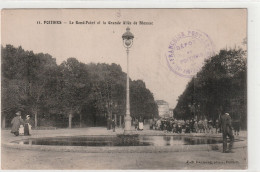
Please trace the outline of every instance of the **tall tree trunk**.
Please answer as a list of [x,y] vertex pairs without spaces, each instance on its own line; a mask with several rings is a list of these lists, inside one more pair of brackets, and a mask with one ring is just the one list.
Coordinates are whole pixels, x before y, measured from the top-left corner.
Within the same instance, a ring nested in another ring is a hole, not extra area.
[[3,115],[2,118],[2,126],[1,124],[2,128],[3,129],[7,126],[5,125],[6,123],[6,115]]
[[117,125],[117,115],[115,113],[114,117],[116,127]]
[[37,118],[38,114],[37,110],[34,111],[35,119],[35,129],[38,125],[37,122],[38,122]]
[[122,125],[122,115],[120,115],[119,118],[120,118],[119,121],[119,126],[121,129]]
[[72,124],[72,113],[70,111],[69,116],[69,127],[71,130]]
[[80,113],[80,128],[82,128],[82,113]]

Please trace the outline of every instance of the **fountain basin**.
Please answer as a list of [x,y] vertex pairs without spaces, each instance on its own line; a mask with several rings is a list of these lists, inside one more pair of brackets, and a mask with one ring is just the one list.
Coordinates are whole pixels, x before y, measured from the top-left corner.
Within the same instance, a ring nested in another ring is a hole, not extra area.
[[[34,145],[57,146],[71,146],[94,147],[125,147],[123,146],[132,147],[147,146],[151,147],[155,147],[159,146],[164,147],[174,147],[177,145],[206,145],[217,144],[222,143],[222,138],[218,137],[202,137],[180,136],[153,136],[125,135],[127,136],[121,135],[116,136],[69,136],[53,137],[33,138],[29,138],[21,140],[17,140],[12,142],[20,145]],[[234,141],[243,141],[237,139]]]

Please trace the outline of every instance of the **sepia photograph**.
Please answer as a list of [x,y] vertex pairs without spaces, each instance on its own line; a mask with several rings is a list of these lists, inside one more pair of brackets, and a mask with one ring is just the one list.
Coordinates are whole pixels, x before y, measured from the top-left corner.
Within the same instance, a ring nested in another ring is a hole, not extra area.
[[124,8],[80,9],[27,9],[1,9],[1,170],[8,170],[244,170],[248,169],[248,81],[248,8],[166,8],[128,9]]

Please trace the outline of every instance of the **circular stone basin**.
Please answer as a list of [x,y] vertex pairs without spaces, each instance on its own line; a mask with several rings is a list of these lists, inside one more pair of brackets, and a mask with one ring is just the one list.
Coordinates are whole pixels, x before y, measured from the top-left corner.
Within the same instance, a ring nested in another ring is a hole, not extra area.
[[[94,147],[107,146],[111,147],[116,146],[163,146],[186,145],[194,145],[209,144],[213,144],[222,143],[222,138],[199,137],[183,136],[137,136],[129,137],[117,136],[119,137],[113,136],[71,136],[67,137],[59,137],[31,138],[23,140],[13,141],[12,143],[31,145],[41,145],[64,146],[90,146]],[[237,141],[243,141],[241,140],[234,140]]]

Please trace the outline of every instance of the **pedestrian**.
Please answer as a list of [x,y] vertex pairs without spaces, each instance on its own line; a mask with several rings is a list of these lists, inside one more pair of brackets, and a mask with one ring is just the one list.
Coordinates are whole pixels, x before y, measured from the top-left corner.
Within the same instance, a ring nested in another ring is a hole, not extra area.
[[173,131],[173,133],[177,133],[177,120],[174,120],[172,125]]
[[208,133],[209,132],[208,128],[209,130],[208,125],[208,121],[206,117],[203,122],[203,126],[204,126],[205,133]]
[[23,119],[21,117],[21,111],[19,111],[15,114],[17,115],[12,119],[11,123],[12,125],[11,133],[12,133],[16,136],[20,135],[19,134],[19,129],[20,125],[23,125],[24,123]]
[[115,132],[115,130],[116,124],[114,119],[113,118],[112,123],[113,132]]
[[157,119],[156,126],[156,130],[160,130],[161,126],[161,119],[159,119],[158,121]]
[[177,132],[178,133],[182,133],[182,126],[181,121],[178,121],[177,126],[177,130],[176,128]]
[[213,134],[213,122],[214,121],[210,120],[208,122],[208,129],[209,133]]
[[190,133],[190,125],[189,120],[186,120],[185,125],[185,133]]
[[135,119],[134,122],[135,130],[138,130],[138,119]]
[[164,121],[162,119],[160,125],[160,130],[163,131],[164,129]]
[[143,122],[141,118],[140,117],[139,125],[138,129],[139,127],[139,130],[143,130]]
[[199,122],[195,121],[194,124],[195,133],[198,133],[199,129],[198,128],[198,123]]
[[[231,153],[232,151],[233,144],[234,140],[234,136],[232,132],[231,119],[231,118],[228,113],[224,113],[226,114],[222,114],[220,118],[220,125],[222,130],[223,142],[223,153]],[[228,137],[230,138],[230,142],[228,150],[227,148],[227,137]]]
[[172,125],[170,121],[168,120],[166,124],[167,124],[167,132],[171,132],[172,130]]
[[233,126],[235,135],[239,135],[240,127],[240,120],[236,120],[233,122]]
[[149,126],[151,131],[153,128],[153,122],[151,122]]
[[30,116],[28,115],[26,115],[26,118],[24,122],[24,135],[26,135],[30,136],[31,127],[30,122]]
[[110,130],[111,128],[111,118],[109,116],[107,119],[107,130]]
[[218,134],[219,130],[218,132],[219,127],[219,123],[218,119],[216,119],[215,126],[216,130],[216,134]]
[[194,126],[195,120],[192,118],[190,121],[190,129],[191,133],[195,132],[195,127]]
[[203,133],[202,132],[204,133],[205,131],[204,124],[203,126],[203,121],[201,120],[200,119],[198,123],[199,133]]
[[165,132],[167,132],[167,121],[166,120],[164,121],[163,130]]
[[153,128],[151,129],[155,130],[156,128],[156,121],[154,119],[153,124]]

